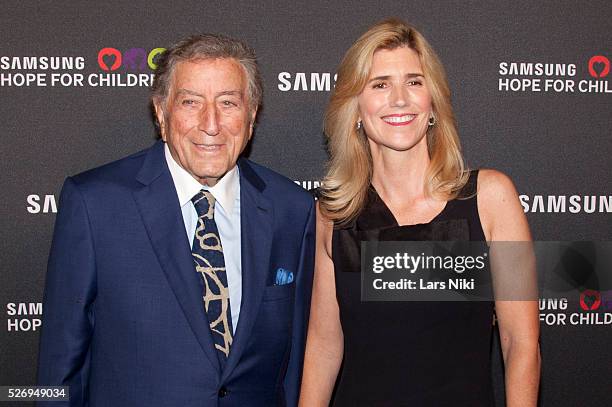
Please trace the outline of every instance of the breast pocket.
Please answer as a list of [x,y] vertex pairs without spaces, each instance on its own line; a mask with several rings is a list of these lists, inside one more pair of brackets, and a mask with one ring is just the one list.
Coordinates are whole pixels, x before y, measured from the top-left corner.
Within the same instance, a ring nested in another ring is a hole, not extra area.
[[263,297],[263,301],[278,301],[290,299],[293,299],[295,294],[295,282],[290,282],[292,283],[282,285],[278,285],[266,286]]

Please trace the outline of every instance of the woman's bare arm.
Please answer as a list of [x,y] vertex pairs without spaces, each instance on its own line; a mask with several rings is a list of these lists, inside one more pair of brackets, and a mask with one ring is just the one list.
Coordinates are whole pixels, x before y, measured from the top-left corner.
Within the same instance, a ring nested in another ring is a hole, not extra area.
[[338,305],[336,295],[334,272],[334,267],[331,257],[331,243],[333,228],[333,224],[322,216],[317,205],[316,244],[314,280],[309,325],[305,355],[304,370],[301,389],[299,406],[306,407],[328,407],[343,356],[343,334],[340,322]]
[[[529,295],[530,299],[510,298],[497,299],[495,305],[505,369],[506,402],[508,407],[521,406],[537,406],[540,373],[539,326],[538,305],[536,295]],[[479,176],[478,207],[487,239],[493,245],[497,242],[517,242],[514,250],[523,254],[522,258],[513,261],[527,268],[533,267],[532,251],[522,249],[520,242],[531,242],[531,236],[526,218],[519,201],[518,195],[512,181],[502,173],[491,170],[481,170]]]

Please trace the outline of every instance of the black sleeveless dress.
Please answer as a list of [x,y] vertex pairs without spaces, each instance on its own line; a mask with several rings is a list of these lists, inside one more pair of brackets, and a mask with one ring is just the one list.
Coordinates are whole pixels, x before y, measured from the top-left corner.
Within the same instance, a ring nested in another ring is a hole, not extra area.
[[399,226],[391,212],[373,188],[369,189],[366,207],[351,225],[333,230],[332,257],[335,269],[336,291],[344,337],[344,359],[337,381],[332,404],[334,407],[357,406],[467,406],[474,407],[494,405],[491,375],[491,353],[493,310],[493,302],[361,302],[360,297],[360,240],[433,240],[437,241],[458,240],[486,241],[479,218],[476,196],[477,171],[472,171],[468,182],[455,200],[448,201],[443,211],[427,224]]

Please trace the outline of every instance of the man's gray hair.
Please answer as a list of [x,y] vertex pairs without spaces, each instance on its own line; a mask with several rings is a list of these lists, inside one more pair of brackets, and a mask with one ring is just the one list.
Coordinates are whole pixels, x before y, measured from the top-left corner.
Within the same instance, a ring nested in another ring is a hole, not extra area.
[[165,105],[169,93],[170,83],[176,64],[182,61],[192,61],[204,59],[235,59],[244,69],[247,79],[249,102],[252,112],[261,105],[263,93],[262,81],[254,50],[243,42],[226,36],[215,34],[199,34],[190,36],[178,42],[166,50],[161,56],[155,73],[155,77],[152,87],[152,101]]

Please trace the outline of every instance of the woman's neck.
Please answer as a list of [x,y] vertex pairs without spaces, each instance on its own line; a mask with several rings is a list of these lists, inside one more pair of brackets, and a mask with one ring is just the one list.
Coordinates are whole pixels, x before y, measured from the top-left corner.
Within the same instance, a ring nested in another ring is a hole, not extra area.
[[426,146],[423,148],[416,146],[408,151],[395,151],[388,149],[375,149],[372,153],[373,165],[372,184],[382,198],[387,198],[392,201],[409,201],[421,199],[425,196],[425,191],[424,187],[426,174],[430,161]]

